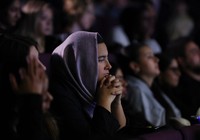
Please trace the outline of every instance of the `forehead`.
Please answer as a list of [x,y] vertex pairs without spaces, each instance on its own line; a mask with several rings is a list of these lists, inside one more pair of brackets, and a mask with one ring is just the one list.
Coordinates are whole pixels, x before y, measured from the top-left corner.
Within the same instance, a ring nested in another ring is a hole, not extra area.
[[107,48],[105,44],[106,43],[99,43],[98,46],[98,54],[108,54]]
[[139,51],[140,55],[146,54],[153,53],[152,49],[148,46],[145,46],[141,47]]

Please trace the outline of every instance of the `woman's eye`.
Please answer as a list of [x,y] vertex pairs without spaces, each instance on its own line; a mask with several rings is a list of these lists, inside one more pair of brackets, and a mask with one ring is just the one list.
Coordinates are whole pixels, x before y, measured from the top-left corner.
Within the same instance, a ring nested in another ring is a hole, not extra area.
[[98,62],[103,62],[105,60],[103,59],[99,59]]

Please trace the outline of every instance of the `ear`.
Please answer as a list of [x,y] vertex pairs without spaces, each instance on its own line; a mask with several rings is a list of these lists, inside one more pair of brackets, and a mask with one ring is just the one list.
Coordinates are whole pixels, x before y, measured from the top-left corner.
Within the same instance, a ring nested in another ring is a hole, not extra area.
[[133,69],[134,73],[138,73],[140,70],[140,68],[138,64],[134,62],[131,62],[130,61],[129,66],[131,69],[132,71]]
[[13,74],[9,74],[9,80],[13,91],[17,91],[18,90],[18,86],[15,76]]

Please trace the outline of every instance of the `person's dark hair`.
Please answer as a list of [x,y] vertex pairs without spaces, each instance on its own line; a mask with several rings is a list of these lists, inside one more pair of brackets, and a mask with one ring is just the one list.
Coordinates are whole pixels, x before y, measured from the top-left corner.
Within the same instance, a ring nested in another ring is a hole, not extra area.
[[126,47],[125,49],[125,53],[126,55],[129,59],[129,61],[132,61],[139,62],[139,59],[140,53],[139,53],[141,48],[145,47],[147,45],[140,43],[132,43],[132,44]]
[[141,43],[133,43],[131,44],[125,48],[124,49],[123,54],[124,56],[123,60],[123,64],[122,69],[124,74],[132,74],[132,75],[134,74],[130,67],[129,66],[130,62],[134,61],[135,62],[139,62],[140,52],[141,48],[146,47],[146,45]]
[[111,54],[110,52],[108,59],[109,57],[109,63],[111,64],[112,68],[109,70],[110,74],[115,75],[117,70],[118,70],[119,67],[120,69],[120,65],[118,63],[118,59],[115,57],[118,57],[114,54]]
[[[1,72],[3,80],[4,81],[8,80],[9,73],[13,73],[15,75],[18,82],[20,81],[19,74],[19,69],[22,67],[27,67],[27,60],[26,58],[29,53],[31,46],[35,46],[37,50],[37,44],[33,39],[26,37],[18,35],[10,34],[4,34],[0,36],[0,56]],[[8,84],[10,82],[6,81],[8,82],[3,82],[5,89]]]
[[158,59],[159,57],[159,63],[158,61],[160,71],[162,72],[166,71],[172,62],[173,59],[175,59],[175,57],[172,53],[168,53],[167,52],[163,53],[157,54]]
[[108,50],[108,52],[116,55],[123,53],[121,52],[124,47],[122,47],[124,46],[119,43],[115,42],[111,43],[111,44],[107,46]]
[[171,52],[173,49],[175,57],[185,57],[185,53],[187,53],[185,51],[187,44],[193,41],[195,41],[190,37],[181,37],[172,42],[168,45],[168,48],[171,49]]
[[120,15],[119,21],[122,26],[123,30],[124,30],[128,37],[130,42],[132,42],[134,38],[135,39],[141,41],[143,41],[143,34],[145,34],[141,32],[141,25],[142,17],[144,13],[148,8],[149,4],[150,5],[154,6],[153,5],[150,1],[147,1],[143,2],[135,2],[132,4],[131,4],[125,8],[123,10]]
[[120,68],[121,70],[122,68],[120,67],[122,67],[124,62],[123,61],[123,57],[124,59],[123,54],[123,50],[124,48],[121,44],[117,43],[113,43],[107,46],[109,54],[108,59],[109,57],[109,61],[112,67],[110,70],[110,73],[113,75],[115,75],[117,70]]
[[103,43],[104,43],[104,41],[100,34],[98,32],[97,37],[97,42],[98,44]]
[[0,21],[4,23],[2,24],[7,24],[6,17],[8,13],[8,10],[11,5],[14,1],[15,0],[0,0]]
[[17,99],[16,101],[17,96],[13,91],[10,82],[9,74],[11,73],[16,76],[16,81],[20,83],[19,69],[22,67],[27,67],[27,63],[26,59],[28,54],[31,47],[32,45],[37,46],[36,42],[29,38],[24,37],[17,35],[11,35],[5,34],[7,35],[1,35],[0,38],[0,87],[0,101],[3,106],[3,108],[1,108],[5,114],[3,115],[7,114],[7,116],[11,118],[8,119],[12,122],[8,122],[11,124],[15,121],[16,121],[16,111]]

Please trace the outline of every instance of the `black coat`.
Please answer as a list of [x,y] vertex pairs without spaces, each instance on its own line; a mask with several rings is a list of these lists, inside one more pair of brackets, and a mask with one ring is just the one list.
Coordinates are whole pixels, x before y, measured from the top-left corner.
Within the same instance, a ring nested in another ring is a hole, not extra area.
[[[2,135],[1,136],[9,140],[46,140],[45,136],[44,127],[43,123],[44,125],[42,106],[42,98],[40,95],[32,94],[23,94],[25,95],[20,95],[15,98],[16,103],[15,107],[10,104],[4,104],[1,108],[1,117],[0,119],[1,123],[0,127],[2,127],[1,130]],[[7,100],[5,99],[1,99],[3,103]]]
[[59,125],[61,140],[65,140],[70,138],[77,139],[81,138],[84,139],[93,139],[91,140],[100,139],[104,138],[102,139],[108,138],[109,139],[114,136],[119,128],[119,124],[118,122],[111,113],[102,107],[96,105],[93,116],[93,118],[90,118],[84,111],[81,102],[74,92],[70,88],[65,85],[60,85],[55,83],[55,82],[50,86],[52,90],[50,90],[53,95],[54,99],[51,106],[52,113],[57,117],[57,120]]

